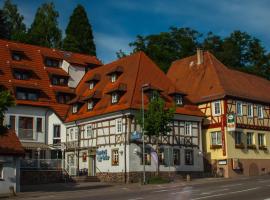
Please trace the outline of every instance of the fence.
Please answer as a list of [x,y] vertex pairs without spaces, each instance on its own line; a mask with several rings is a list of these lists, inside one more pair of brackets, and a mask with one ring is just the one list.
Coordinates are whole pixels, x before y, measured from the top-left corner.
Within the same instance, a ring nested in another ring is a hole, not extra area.
[[61,169],[63,168],[62,164],[62,159],[22,159],[20,163],[20,167],[24,169],[31,169],[48,170],[52,170]]

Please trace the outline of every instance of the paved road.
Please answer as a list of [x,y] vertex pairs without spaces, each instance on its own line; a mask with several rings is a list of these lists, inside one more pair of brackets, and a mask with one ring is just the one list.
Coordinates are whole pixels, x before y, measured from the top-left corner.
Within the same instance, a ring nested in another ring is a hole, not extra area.
[[42,200],[49,199],[65,200],[69,199],[88,200],[152,200],[202,200],[206,199],[215,200],[215,199],[222,200],[270,200],[270,176],[262,176],[259,177],[232,179],[211,180],[203,179],[186,183],[180,183],[161,185],[149,185],[145,187],[136,185],[123,185],[108,187],[101,187],[89,189],[81,188],[77,190],[69,191],[37,192],[39,193],[24,193],[20,195],[16,199]]

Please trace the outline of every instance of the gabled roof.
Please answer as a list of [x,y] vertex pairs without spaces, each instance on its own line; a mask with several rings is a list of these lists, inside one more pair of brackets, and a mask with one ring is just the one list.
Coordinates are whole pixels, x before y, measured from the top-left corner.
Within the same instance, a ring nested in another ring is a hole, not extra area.
[[[130,109],[141,109],[141,86],[147,83],[154,86],[162,91],[162,96],[166,101],[166,105],[171,105],[174,103],[172,97],[167,94],[167,91],[174,90],[175,87],[168,78],[153,61],[142,52],[139,52],[134,54],[97,68],[89,71],[84,77],[76,89],[76,95],[86,99],[93,94],[94,91],[98,91],[102,93],[102,98],[99,100],[91,111],[87,111],[87,102],[79,109],[78,113],[73,114],[70,110],[66,121],[69,122],[75,120],[83,119],[103,114]],[[198,110],[197,106],[193,105],[186,99],[185,106],[177,109],[177,113],[186,115],[203,116],[203,114]],[[118,103],[114,104],[111,104],[111,95],[106,93],[112,89],[118,88],[120,85],[125,87],[124,91]],[[120,65],[122,73],[118,77],[115,83],[111,83],[111,81],[107,74],[115,70]],[[96,74],[100,74],[100,81],[95,85],[94,89],[90,90],[87,81]],[[147,93],[144,96],[144,101],[147,106],[148,103]]]
[[197,59],[196,55],[179,60],[173,62],[167,74],[168,77],[174,82],[176,86],[184,90],[185,93],[187,93],[189,98],[195,103],[200,103],[225,98],[223,97],[229,96],[241,99],[243,99],[265,103],[270,103],[270,81],[260,77],[235,70],[231,69],[227,67],[218,60],[209,52],[203,52],[203,64],[197,65]]
[[13,155],[20,156],[24,155],[24,150],[16,134],[13,130],[8,130],[4,128],[1,128],[0,133],[0,155]]
[[[60,118],[65,119],[66,116],[69,109],[69,106],[65,104],[60,104],[57,102],[56,95],[57,92],[74,93],[73,89],[67,87],[55,86],[51,86],[50,75],[68,76],[67,72],[60,68],[45,67],[44,60],[45,57],[48,57],[60,60],[73,59],[74,62],[78,62],[80,66],[86,67],[90,64],[97,65],[101,65],[101,62],[94,56],[84,55],[76,53],[69,52],[65,52],[60,50],[47,48],[43,47],[20,43],[4,40],[0,40],[0,68],[4,74],[0,75],[0,85],[2,85],[14,94],[16,87],[22,87],[31,89],[38,89],[44,94],[46,98],[40,98],[39,101],[20,100],[16,99],[16,104],[19,105],[40,106],[41,107],[51,108]],[[20,69],[32,70],[31,71],[38,76],[33,79],[27,80],[16,80],[13,76],[13,70],[16,66]],[[27,58],[27,59],[19,61],[12,60],[12,51],[20,52],[24,54]],[[69,56],[65,55],[68,54]]]

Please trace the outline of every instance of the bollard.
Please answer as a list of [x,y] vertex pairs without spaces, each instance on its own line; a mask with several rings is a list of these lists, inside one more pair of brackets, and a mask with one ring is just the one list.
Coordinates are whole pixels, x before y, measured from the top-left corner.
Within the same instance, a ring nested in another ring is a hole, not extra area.
[[186,180],[187,182],[191,181],[191,178],[189,174],[186,175]]

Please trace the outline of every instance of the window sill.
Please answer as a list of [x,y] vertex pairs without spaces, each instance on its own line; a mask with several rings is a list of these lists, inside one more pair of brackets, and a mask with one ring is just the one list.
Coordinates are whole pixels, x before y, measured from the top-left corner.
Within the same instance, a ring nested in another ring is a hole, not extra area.
[[243,144],[235,144],[235,148],[238,149],[244,149],[245,147],[245,145]]
[[222,147],[222,145],[212,145],[211,144],[210,149],[221,149]]
[[268,150],[267,146],[259,146],[259,150],[264,150],[264,151]]
[[257,149],[256,145],[247,145],[247,149],[251,149],[256,150]]

